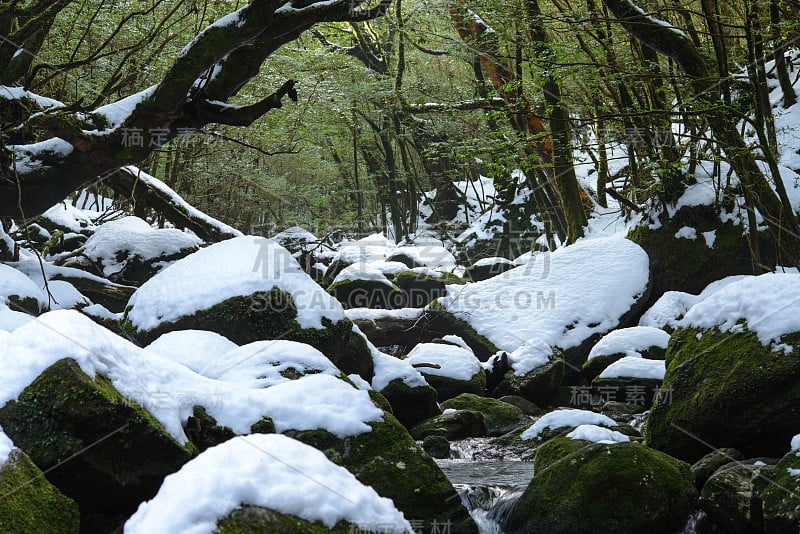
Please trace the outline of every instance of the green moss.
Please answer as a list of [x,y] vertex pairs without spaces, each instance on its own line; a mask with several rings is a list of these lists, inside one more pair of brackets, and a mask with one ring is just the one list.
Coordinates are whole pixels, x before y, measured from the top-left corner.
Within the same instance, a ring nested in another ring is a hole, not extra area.
[[768,482],[759,493],[760,498],[763,504],[764,524],[765,532],[795,532],[800,524],[800,476],[791,474],[789,470],[800,470],[800,458],[794,450],[788,454],[767,473]]
[[43,311],[38,300],[32,297],[24,298],[14,295],[7,296],[8,306],[13,310],[37,316]]
[[482,437],[488,435],[482,414],[476,411],[468,410],[459,410],[455,412],[439,415],[418,424],[409,430],[410,434],[417,440],[422,440],[429,436],[440,436],[450,440],[457,440],[472,437]]
[[[790,422],[800,420],[800,351],[796,348],[788,355],[782,351],[774,352],[763,346],[753,332],[723,333],[716,330],[701,332],[691,329],[681,329],[672,334],[666,356],[667,368],[660,398],[653,407],[644,431],[648,445],[693,463],[709,451],[702,441],[712,443],[717,447],[732,447],[740,450],[748,457],[780,455],[796,430],[791,428]],[[800,346],[800,334],[792,334],[781,341],[795,347]]]
[[[652,299],[656,299],[669,290],[682,291],[697,294],[711,282],[734,274],[753,274],[751,253],[747,240],[743,239],[744,229],[730,222],[720,223],[717,209],[709,206],[682,208],[676,216],[668,220],[657,230],[642,225],[630,231],[628,238],[641,246],[650,258],[651,281],[653,285]],[[777,263],[767,235],[761,237],[762,249],[762,262],[768,265]],[[694,240],[674,237],[682,226],[696,228],[699,237]],[[716,237],[713,248],[709,248],[700,232],[716,231]]]
[[555,358],[545,365],[535,369],[522,376],[518,376],[512,371],[508,372],[492,392],[493,396],[498,397],[506,395],[515,395],[520,396],[532,402],[543,410],[552,404],[565,375],[565,364],[560,352],[555,351]]
[[46,480],[42,473],[22,451],[14,450],[6,463],[0,467],[0,531],[4,533],[31,533],[44,532],[62,534],[78,533],[79,529],[80,515],[77,504],[72,500],[62,494]]
[[587,532],[602,533],[671,533],[679,530],[695,507],[697,495],[688,465],[636,443],[627,443],[608,445],[582,442],[570,443],[568,438],[559,438],[544,445],[538,449],[536,475],[512,511],[507,526],[509,533],[534,532],[563,533]]
[[472,410],[482,414],[486,427],[489,436],[500,436],[526,424],[529,420],[519,408],[505,402],[469,393],[465,393],[442,403],[442,409]]

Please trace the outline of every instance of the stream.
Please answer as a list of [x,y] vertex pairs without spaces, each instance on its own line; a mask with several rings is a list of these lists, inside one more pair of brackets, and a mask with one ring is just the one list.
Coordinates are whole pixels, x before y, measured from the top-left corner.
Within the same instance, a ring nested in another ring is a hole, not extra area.
[[435,460],[459,493],[461,499],[478,527],[481,534],[503,534],[501,524],[533,477],[533,465],[532,458],[524,458],[511,451],[501,451],[494,445],[489,445],[489,438],[472,438],[451,443],[451,458]]

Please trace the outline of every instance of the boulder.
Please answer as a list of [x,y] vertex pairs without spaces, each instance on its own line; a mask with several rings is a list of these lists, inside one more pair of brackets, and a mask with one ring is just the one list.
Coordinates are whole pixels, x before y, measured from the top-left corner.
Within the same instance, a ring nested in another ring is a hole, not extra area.
[[330,460],[348,469],[362,483],[373,487],[381,496],[390,498],[405,517],[429,524],[435,519],[440,525],[450,521],[452,533],[476,533],[477,528],[462,504],[455,489],[435,462],[416,443],[409,433],[392,415],[387,413],[383,421],[371,423],[372,431],[342,440],[323,430],[309,431],[292,431],[287,434],[324,452]]
[[242,346],[257,340],[285,339],[306,343],[318,349],[344,372],[371,376],[372,356],[362,337],[353,332],[353,325],[344,315],[341,305],[317,285],[299,266],[294,258],[275,242],[261,238],[243,237],[220,242],[199,251],[177,262],[169,269],[161,272],[142,285],[130,299],[124,323],[128,335],[144,346],[168,331],[193,329],[213,331]]
[[0,463],[0,528],[0,532],[9,533],[47,532],[61,534],[75,534],[79,532],[80,512],[76,503],[64,495],[46,479],[44,475],[24,452],[19,449],[12,449],[4,463]]
[[693,328],[685,328],[674,332],[667,353],[667,369],[661,393],[654,406],[645,427],[645,435],[648,445],[686,461],[695,462],[707,453],[708,446],[737,448],[747,457],[767,456],[776,457],[781,455],[794,430],[793,423],[800,420],[800,334],[791,334],[783,339],[784,347],[792,347],[790,352],[763,345],[755,332],[724,332],[714,329],[704,331]]
[[692,472],[695,477],[696,487],[701,490],[708,479],[719,469],[732,462],[737,462],[743,460],[743,456],[741,452],[736,449],[730,448],[717,449],[705,455],[691,466]]
[[474,394],[465,393],[442,403],[442,409],[471,410],[481,414],[485,424],[487,435],[492,436],[500,436],[516,429],[531,421],[521,409],[514,405],[491,398],[482,397]]
[[573,533],[578,532],[611,533],[640,532],[669,534],[680,530],[695,509],[697,494],[688,465],[664,454],[634,442],[611,444],[596,444],[557,437],[537,449],[535,470],[536,474],[512,510],[505,526],[507,533],[545,532],[552,533]]
[[[679,291],[697,294],[710,283],[728,276],[742,274],[754,274],[751,249],[747,239],[743,238],[747,230],[731,222],[721,224],[717,206],[685,206],[658,227],[640,226],[630,231],[628,238],[642,247],[650,257],[652,286],[651,303],[668,291]],[[775,252],[769,236],[763,235],[758,239],[762,246],[761,261],[768,266],[776,264]],[[684,227],[693,229],[694,239],[676,236]],[[710,248],[703,233],[713,232],[713,244]],[[704,183],[693,187],[707,187]]]
[[438,459],[445,459],[450,457],[450,444],[447,438],[443,436],[433,434],[425,437],[422,443],[422,448],[432,457]]
[[503,379],[491,393],[495,397],[500,397],[508,395],[514,395],[519,396],[533,403],[540,408],[544,409],[550,406],[560,386],[565,373],[565,363],[563,359],[557,357],[546,364],[519,376],[512,370],[508,371]]
[[785,455],[772,469],[765,472],[768,481],[764,484],[760,491],[760,498],[763,505],[763,521],[765,533],[792,533],[797,532],[800,522],[800,455],[800,451],[794,450]]
[[396,378],[388,383],[383,389],[378,390],[390,404],[394,415],[402,424],[408,428],[428,418],[441,414],[437,399],[437,391],[428,385],[408,385],[400,378]]
[[429,436],[442,436],[450,441],[464,439],[470,437],[482,437],[488,434],[482,413],[470,410],[457,410],[452,412],[444,413],[424,421],[416,425],[409,430],[410,434],[417,440],[423,440]]
[[153,497],[165,476],[177,470],[191,458],[193,447],[183,447],[144,409],[120,395],[106,378],[98,375],[93,379],[86,375],[73,359],[63,359],[48,368],[22,392],[16,400],[8,402],[0,411],[0,425],[17,446],[24,451],[39,468],[47,473],[47,479],[81,507],[83,529],[89,528],[86,523],[94,524],[96,528],[109,528],[134,511],[140,502]]
[[766,466],[749,463],[733,462],[715,472],[703,486],[700,503],[712,523],[727,533],[734,534],[744,534],[756,532],[765,532],[762,517],[762,505],[758,488],[766,484],[762,478]]
[[594,345],[589,353],[587,362],[583,366],[582,370],[585,377],[591,381],[603,372],[608,366],[624,357],[638,357],[648,359],[663,360],[669,340],[669,334],[661,329],[650,327],[637,326],[613,331],[602,338],[598,343]]
[[463,284],[465,280],[448,273],[444,273],[426,268],[418,268],[398,273],[394,278],[394,283],[402,290],[405,297],[406,307],[423,308],[436,299],[447,295],[446,284]]
[[441,402],[464,393],[472,393],[478,395],[484,395],[486,391],[486,377],[483,369],[471,349],[445,343],[422,343],[415,346],[405,359],[409,363],[415,367],[425,378],[429,385],[437,391],[438,399]]
[[327,291],[337,299],[345,309],[358,308],[383,309],[396,309],[406,307],[406,298],[403,292],[395,285],[383,276],[383,279],[344,279],[338,280],[328,287]]
[[318,522],[313,522],[291,515],[282,513],[263,507],[248,505],[243,505],[224,517],[218,520],[216,532],[220,534],[239,534],[259,532],[280,532],[304,534],[345,534],[362,531],[358,525],[342,521],[330,528]]

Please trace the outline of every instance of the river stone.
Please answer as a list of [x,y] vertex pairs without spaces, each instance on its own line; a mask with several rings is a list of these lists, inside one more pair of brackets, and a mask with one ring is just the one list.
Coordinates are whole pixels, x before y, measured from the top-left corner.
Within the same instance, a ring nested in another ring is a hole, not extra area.
[[465,393],[443,402],[441,406],[445,409],[469,410],[478,412],[482,415],[488,436],[501,436],[531,421],[521,409],[514,405],[491,398],[483,397],[469,393]]
[[487,435],[487,431],[483,416],[480,412],[469,410],[457,410],[457,411],[436,416],[420,423],[411,428],[409,432],[415,439],[420,440],[432,435],[442,436],[450,441],[464,439],[470,437],[482,437]]
[[391,405],[392,413],[402,424],[408,428],[424,420],[441,414],[437,399],[437,391],[428,385],[412,387],[406,384],[400,377],[391,381],[380,393]]
[[703,509],[708,515],[711,522],[729,534],[742,534],[754,532],[764,532],[762,517],[762,503],[756,487],[762,485],[760,479],[763,467],[750,464],[735,462],[716,471],[703,486],[700,503]]
[[563,437],[548,442],[537,449],[535,469],[536,475],[512,510],[505,527],[509,534],[537,532],[546,532],[550,534],[585,532],[600,533],[637,533],[670,534],[679,531],[696,506],[697,494],[689,466],[673,458],[634,442],[614,444],[599,444],[576,441]]
[[436,435],[429,435],[424,438],[422,444],[423,449],[433,458],[442,459],[449,458],[450,452],[450,444],[446,437]]
[[713,451],[704,456],[692,465],[691,469],[694,474],[697,488],[701,491],[707,480],[718,470],[729,463],[740,461],[744,458],[741,452],[736,449],[730,448],[721,448]]

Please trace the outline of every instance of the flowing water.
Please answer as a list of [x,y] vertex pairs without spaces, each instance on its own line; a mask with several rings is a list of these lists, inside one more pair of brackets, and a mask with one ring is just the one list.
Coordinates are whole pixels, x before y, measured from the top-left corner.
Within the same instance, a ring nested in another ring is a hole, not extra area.
[[437,460],[437,463],[453,484],[478,527],[481,534],[503,534],[501,525],[506,517],[533,477],[533,461],[523,461],[524,455],[520,455],[518,451],[502,449],[490,444],[486,438],[475,438],[451,443],[451,459]]

